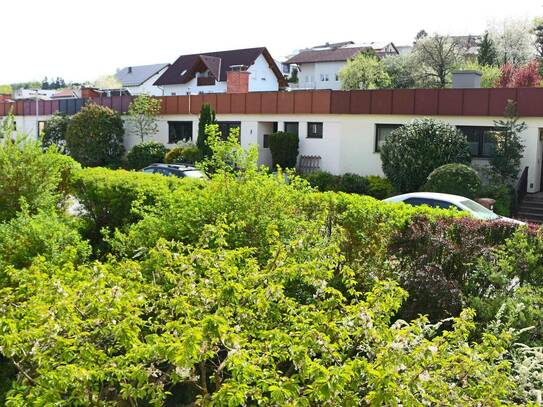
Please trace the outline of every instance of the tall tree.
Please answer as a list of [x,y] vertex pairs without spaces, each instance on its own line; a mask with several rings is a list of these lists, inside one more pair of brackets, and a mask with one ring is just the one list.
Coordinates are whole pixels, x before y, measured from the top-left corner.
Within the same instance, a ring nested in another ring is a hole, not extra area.
[[416,34],[415,39],[415,43],[419,40],[426,38],[428,35],[428,33],[423,29]]
[[479,65],[484,66],[495,66],[497,63],[497,52],[493,40],[492,40],[488,31],[487,30],[478,45],[478,54],[477,58]]
[[197,145],[202,154],[202,157],[209,157],[212,153],[211,149],[207,142],[208,136],[206,130],[206,126],[211,124],[215,124],[216,122],[215,112],[214,111],[209,104],[203,104],[201,108],[199,119]]
[[368,55],[364,53],[360,53],[346,64],[339,73],[340,80],[342,89],[347,90],[359,89],[362,87],[366,89],[386,88],[390,86],[391,82],[390,78],[386,71],[385,67],[382,61],[375,56]]
[[152,136],[158,132],[158,123],[157,118],[161,110],[161,102],[159,99],[153,98],[148,95],[140,95],[131,102],[128,111],[128,119],[130,130],[131,132],[140,138],[142,143],[144,142],[146,137]]
[[436,87],[444,88],[448,83],[450,74],[456,65],[461,61],[462,51],[456,42],[448,36],[441,36],[436,34],[430,37],[425,38],[418,41],[415,46],[415,50],[418,60],[426,75],[434,79]]
[[529,24],[524,20],[518,20],[508,19],[495,24],[488,29],[489,34],[495,45],[499,64],[501,65],[509,63],[514,66],[519,66],[528,62],[532,55],[532,46],[533,42],[531,37]]

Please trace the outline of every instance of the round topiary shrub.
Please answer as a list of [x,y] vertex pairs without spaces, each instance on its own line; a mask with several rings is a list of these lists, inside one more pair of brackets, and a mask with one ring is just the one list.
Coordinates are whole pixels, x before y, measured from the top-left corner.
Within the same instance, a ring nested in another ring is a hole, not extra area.
[[362,176],[356,174],[350,173],[346,173],[340,177],[338,187],[338,191],[349,193],[366,194],[368,186],[368,182],[366,178]]
[[164,162],[164,158],[167,151],[164,145],[157,142],[152,141],[141,143],[133,147],[127,155],[127,165],[129,169],[139,170],[153,163],[160,163]]
[[469,164],[471,160],[470,148],[465,135],[459,131],[455,127],[445,123],[431,119],[417,119],[412,122],[393,131],[387,139],[381,148],[382,167],[385,174],[398,192],[407,192],[418,191],[425,182],[429,174],[435,169],[445,164],[456,163]]
[[468,197],[472,199],[476,197],[481,188],[481,181],[479,176],[473,168],[463,164],[446,164],[436,169],[428,176],[426,184],[422,188],[423,191],[446,193]]
[[299,139],[298,135],[285,132],[277,132],[269,135],[269,146],[272,156],[272,162],[273,160],[272,168],[279,166],[282,168],[295,168],[296,166],[299,148]]
[[83,107],[80,112],[73,116],[68,125],[66,132],[66,147],[72,157],[84,166],[94,166],[115,167],[119,166],[125,150],[123,144],[124,130],[123,121],[118,113],[107,107],[94,104],[90,104]]
[[198,147],[194,145],[195,146],[176,147],[167,152],[165,156],[165,163],[174,163],[178,164],[182,163],[189,164],[193,164],[202,159],[202,154]]
[[366,180],[368,184],[366,194],[377,199],[384,199],[389,197],[393,195],[394,190],[392,185],[388,179],[383,177],[371,175],[366,177]]

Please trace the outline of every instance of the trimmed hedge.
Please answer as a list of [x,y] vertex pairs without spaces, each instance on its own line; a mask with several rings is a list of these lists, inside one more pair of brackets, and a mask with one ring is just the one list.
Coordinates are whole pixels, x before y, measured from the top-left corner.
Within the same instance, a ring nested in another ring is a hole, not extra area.
[[331,191],[353,193],[372,196],[377,199],[384,199],[393,195],[393,187],[389,180],[383,177],[377,176],[362,176],[351,173],[347,173],[340,176],[337,176],[325,171],[317,171],[308,173],[301,176],[308,181],[310,185],[322,192]]
[[285,132],[277,132],[269,135],[269,146],[272,156],[273,165],[272,166],[274,169],[278,166],[282,168],[295,168],[296,166],[299,148],[299,139],[298,135]]
[[133,147],[127,155],[127,165],[129,169],[139,170],[154,163],[163,163],[165,155],[167,151],[166,147],[161,143],[150,141],[141,143]]
[[180,147],[176,147],[168,151],[165,156],[164,161],[165,163],[174,164],[186,163],[187,164],[193,164],[202,159],[202,154],[198,147],[189,145],[189,146]]
[[423,191],[445,193],[463,196],[472,199],[476,197],[481,188],[481,181],[476,171],[472,168],[463,164],[446,164],[436,169],[428,176],[426,184],[422,188]]

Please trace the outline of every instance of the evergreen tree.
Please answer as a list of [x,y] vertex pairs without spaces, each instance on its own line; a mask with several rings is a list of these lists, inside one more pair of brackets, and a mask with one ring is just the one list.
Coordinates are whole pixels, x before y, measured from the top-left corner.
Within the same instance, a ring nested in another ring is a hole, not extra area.
[[41,84],[41,89],[45,89],[44,90],[50,89],[50,85],[49,85],[47,77],[45,77]]
[[497,62],[497,52],[493,41],[490,37],[489,33],[485,32],[484,36],[478,44],[479,49],[478,52],[478,63],[482,66],[495,66]]
[[209,157],[212,153],[211,149],[206,142],[208,137],[205,130],[207,125],[214,124],[216,123],[215,113],[209,104],[203,104],[200,113],[198,129],[198,134],[197,145],[202,154],[203,157]]

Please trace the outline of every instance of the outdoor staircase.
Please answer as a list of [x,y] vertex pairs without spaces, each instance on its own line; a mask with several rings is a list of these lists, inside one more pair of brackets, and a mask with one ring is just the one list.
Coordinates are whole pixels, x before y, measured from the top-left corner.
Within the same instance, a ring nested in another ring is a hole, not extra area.
[[543,194],[538,193],[536,194],[526,194],[516,214],[515,218],[533,223],[543,224]]

